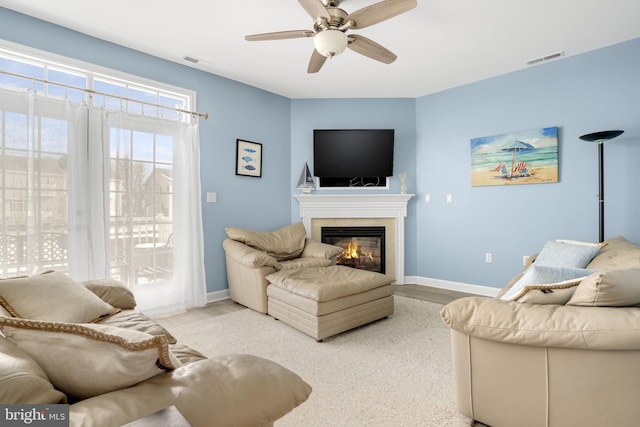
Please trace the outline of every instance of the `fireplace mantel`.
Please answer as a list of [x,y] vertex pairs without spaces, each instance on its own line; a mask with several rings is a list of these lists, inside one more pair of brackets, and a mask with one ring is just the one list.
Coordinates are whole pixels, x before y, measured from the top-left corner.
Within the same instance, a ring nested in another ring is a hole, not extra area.
[[314,218],[390,218],[395,220],[395,272],[397,284],[404,284],[404,243],[405,239],[404,220],[407,214],[407,204],[414,194],[338,194],[334,195],[314,194],[300,194],[295,196],[300,205],[300,216],[305,227],[308,237],[311,237],[311,223]]

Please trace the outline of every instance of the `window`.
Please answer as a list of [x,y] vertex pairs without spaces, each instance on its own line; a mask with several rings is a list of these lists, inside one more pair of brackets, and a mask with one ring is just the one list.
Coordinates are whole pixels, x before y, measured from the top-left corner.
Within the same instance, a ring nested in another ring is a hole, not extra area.
[[172,258],[173,217],[171,184],[173,177],[173,140],[172,136],[124,129],[110,128],[110,204],[110,248],[112,277],[126,280],[127,274],[134,274],[132,280],[136,282],[151,282],[168,275],[173,271]]
[[[178,294],[190,294],[171,284],[190,281],[173,277],[176,261],[186,265],[191,261],[174,250],[174,231],[199,229],[183,222],[188,215],[179,214],[182,222],[176,222],[174,182],[199,167],[199,158],[187,155],[188,164],[175,165],[176,154],[193,148],[189,145],[197,142],[197,123],[191,123],[191,116],[175,109],[189,110],[194,96],[187,91],[182,92],[99,71],[67,65],[37,57],[0,49],[0,72],[0,87],[0,136],[0,277],[24,274],[35,274],[51,269],[65,271],[78,280],[109,276],[132,286],[155,286],[154,291],[141,293],[156,294],[163,286]],[[193,234],[179,232],[182,247],[191,247]],[[166,306],[181,299],[173,294],[160,303]],[[201,277],[197,279],[204,289],[204,266]],[[181,182],[193,182],[192,176],[182,178]],[[194,270],[189,266],[182,265],[181,271]],[[180,203],[180,208],[191,209],[186,203]]]

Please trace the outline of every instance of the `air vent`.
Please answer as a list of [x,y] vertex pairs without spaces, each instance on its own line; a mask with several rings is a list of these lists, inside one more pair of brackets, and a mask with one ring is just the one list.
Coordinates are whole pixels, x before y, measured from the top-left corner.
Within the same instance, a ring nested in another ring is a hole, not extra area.
[[188,56],[183,57],[183,60],[194,63],[198,63],[199,61],[199,59]]
[[565,55],[563,51],[559,51],[559,52],[554,53],[544,56],[532,59],[525,62],[528,65],[533,65],[542,62],[554,59]]

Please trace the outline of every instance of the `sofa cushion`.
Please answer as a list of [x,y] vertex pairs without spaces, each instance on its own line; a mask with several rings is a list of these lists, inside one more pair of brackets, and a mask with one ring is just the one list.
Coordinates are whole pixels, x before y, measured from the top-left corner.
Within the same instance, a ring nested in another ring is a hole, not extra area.
[[182,344],[171,344],[170,347],[171,354],[177,358],[183,365],[201,360],[207,359],[207,357],[198,351],[186,345]]
[[634,268],[604,271],[602,271],[592,274],[582,281],[571,298],[567,303],[568,305],[585,306],[619,307],[636,306],[640,305],[640,267]]
[[264,232],[256,231],[240,228],[225,228],[225,231],[230,239],[240,242],[257,249],[267,252],[267,254],[280,261],[296,258],[303,252],[306,238],[306,232],[302,223],[298,222],[270,232]]
[[609,270],[633,267],[640,266],[640,246],[637,245],[621,237],[616,237],[605,241],[607,244],[601,251],[589,264],[586,268],[597,270]]
[[169,344],[175,344],[177,341],[175,337],[157,322],[144,314],[133,310],[124,310],[116,314],[102,319],[96,323],[104,325],[132,330],[134,330],[152,335],[163,335],[166,337]]
[[295,270],[283,270],[267,275],[266,279],[274,286],[292,294],[318,302],[323,302],[361,293],[392,283],[395,278],[384,274],[337,265],[338,266],[304,268]]
[[594,271],[580,268],[571,268],[540,266],[534,264],[526,270],[522,277],[513,284],[508,291],[501,295],[500,299],[505,300],[541,304],[565,304],[571,297],[576,288],[582,280]]
[[60,272],[51,271],[35,276],[0,280],[0,303],[12,316],[31,319],[76,323],[85,323],[94,321],[102,317],[116,313],[120,310],[102,300],[92,292],[79,283]]
[[0,304],[0,316],[9,317],[13,316]]
[[132,291],[120,281],[112,279],[96,279],[82,282],[80,283],[104,301],[114,307],[122,309],[132,309],[136,307],[135,297]]
[[500,342],[530,346],[601,350],[640,350],[640,308],[593,307],[589,308],[565,305],[523,304],[486,297],[466,297],[457,299],[443,307],[440,313],[443,321],[453,329],[483,339]]
[[172,387],[182,388],[175,405],[192,426],[269,426],[306,400],[312,391],[312,387],[290,370],[279,364],[264,358],[241,354],[220,356],[186,365],[170,373]]
[[[122,426],[170,406],[174,405],[193,427],[230,426],[269,426],[306,400],[312,391],[311,386],[290,370],[270,360],[250,355],[230,354],[191,363],[123,390],[76,403],[70,409],[70,425],[86,427]],[[164,427],[170,425],[154,423],[153,427]]]
[[55,389],[42,369],[29,355],[8,340],[0,336],[0,403],[5,404],[54,404],[67,402],[66,396],[61,392]]
[[0,326],[4,335],[32,357],[45,372],[54,386],[68,395],[80,399],[87,398],[127,387],[169,370],[173,370],[182,364],[171,354],[166,336],[153,336],[142,332],[95,324],[78,324],[9,318],[0,318]]
[[591,245],[567,243],[569,241],[547,241],[540,252],[536,257],[535,264],[539,266],[564,267],[571,268],[585,268],[594,257],[599,253],[601,249],[599,245]]
[[307,238],[305,244],[301,257],[313,257],[320,258],[331,259],[335,257],[345,250],[340,246],[323,243]]
[[225,252],[225,256],[234,260],[243,265],[251,268],[272,267],[276,268],[278,261],[264,251],[256,249],[237,241],[228,238],[223,241],[223,248]]
[[330,259],[320,258],[306,257],[298,258],[281,262],[276,265],[276,270],[293,270],[301,268],[320,267],[325,267],[330,266],[334,263]]

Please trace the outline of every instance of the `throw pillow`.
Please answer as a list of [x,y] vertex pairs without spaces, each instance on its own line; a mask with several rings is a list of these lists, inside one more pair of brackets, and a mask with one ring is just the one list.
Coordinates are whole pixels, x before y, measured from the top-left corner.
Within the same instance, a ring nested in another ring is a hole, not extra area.
[[54,386],[68,395],[79,399],[83,399],[128,387],[161,373],[179,367],[180,363],[170,352],[166,337],[162,336],[153,336],[142,332],[95,324],[77,324],[10,318],[0,318],[0,327],[5,336],[33,358],[44,371]]
[[54,404],[67,402],[66,396],[61,392],[55,389],[42,369],[30,356],[7,339],[0,337],[0,403],[5,404]]
[[306,231],[301,221],[270,232],[262,232],[239,228],[225,228],[225,231],[230,239],[238,241],[259,250],[265,251],[269,255],[279,261],[297,258],[303,252],[306,238]]
[[330,259],[321,258],[305,257],[280,262],[277,267],[276,265],[276,270],[293,270],[301,268],[318,267],[325,267],[329,266],[333,264]]
[[313,257],[329,259],[335,257],[344,251],[342,247],[319,242],[311,239],[306,239],[304,249],[301,256],[304,257]]
[[638,266],[640,262],[640,246],[633,243],[621,237],[617,237],[606,240],[607,244],[602,250],[590,263],[587,268],[598,270],[609,270],[631,268]]
[[565,304],[571,297],[576,288],[582,280],[594,271],[584,269],[541,266],[534,265],[529,267],[522,277],[505,293],[500,298],[503,300],[532,303],[535,304]]
[[607,246],[608,242],[592,242],[580,241],[565,239],[556,239],[557,242],[565,243],[567,244],[580,245],[593,247],[602,248],[606,246]]
[[122,309],[132,309],[136,307],[135,297],[132,291],[120,281],[112,279],[94,279],[80,283],[96,295],[101,299],[114,307]]
[[37,276],[16,278],[0,280],[0,305],[13,316],[23,318],[75,323],[88,323],[120,311],[108,304],[82,285],[60,272],[50,271]]
[[174,344],[177,342],[176,338],[157,322],[140,312],[133,310],[125,310],[118,313],[95,322],[98,324],[138,331],[153,335],[163,335],[166,337],[169,344]]
[[623,307],[640,305],[640,267],[632,268],[597,272],[586,278],[577,288],[567,305],[586,306]]
[[600,252],[600,245],[595,246],[580,244],[574,244],[558,241],[547,241],[536,258],[535,264],[539,266],[564,267],[569,268],[585,268],[594,257]]

